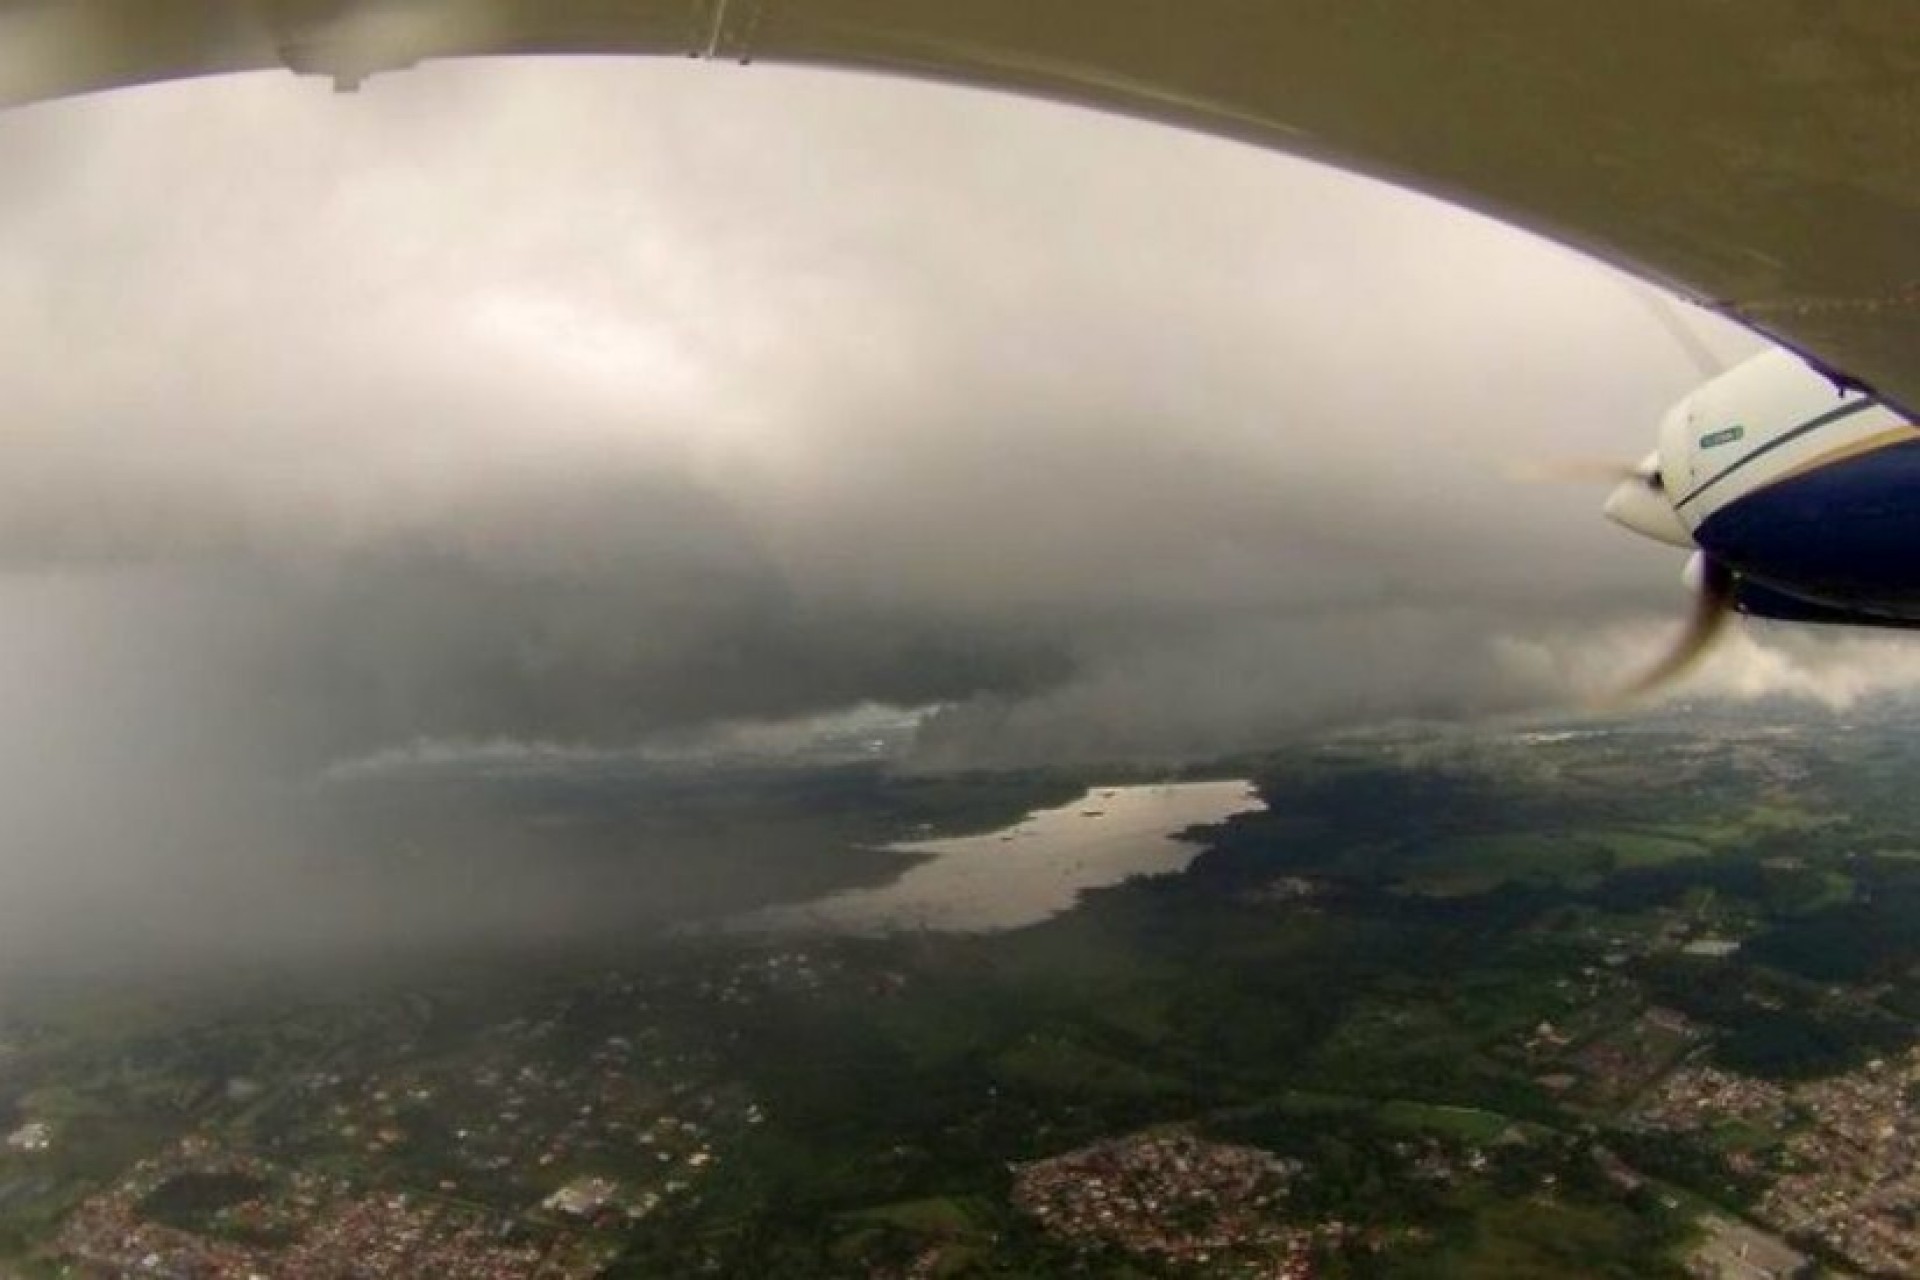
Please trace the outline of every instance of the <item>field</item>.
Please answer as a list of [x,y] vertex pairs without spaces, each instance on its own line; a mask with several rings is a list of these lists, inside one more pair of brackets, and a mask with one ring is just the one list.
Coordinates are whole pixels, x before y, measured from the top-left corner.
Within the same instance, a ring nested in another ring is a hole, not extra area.
[[[1184,874],[1115,885],[1050,921],[1003,933],[758,939],[699,929],[500,954],[417,957],[409,964],[150,976],[124,983],[48,981],[5,1012],[0,1078],[12,1122],[49,1125],[51,1151],[0,1151],[0,1255],[49,1275],[70,1263],[49,1245],[73,1208],[188,1136],[278,1168],[435,1198],[618,1253],[608,1275],[1211,1275],[1030,1216],[1012,1202],[1013,1171],[1027,1163],[1170,1127],[1274,1153],[1296,1171],[1268,1211],[1328,1277],[1675,1276],[1698,1213],[1751,1211],[1729,1161],[1767,1156],[1780,1134],[1733,1122],[1684,1137],[1640,1133],[1633,1109],[1684,1063],[1790,1084],[1842,1072],[1913,1044],[1920,995],[1920,860],[1906,854],[1920,817],[1904,728],[1811,742],[1731,724],[1711,736],[1679,726],[1567,738],[1403,736],[1309,744],[1224,766],[1256,778],[1270,809],[1228,822]],[[1052,776],[939,781],[839,775],[768,786],[727,819],[720,864],[790,856],[729,904],[880,871],[859,853],[836,866],[831,845],[993,825],[1080,783]],[[217,1234],[232,1200],[276,1194],[220,1164],[180,1169],[138,1212],[186,1231]],[[699,830],[721,798],[705,795],[674,817],[603,799],[609,830]],[[615,1207],[578,1221],[541,1203],[589,1176],[617,1187]],[[812,811],[782,849],[775,834],[796,808]]]

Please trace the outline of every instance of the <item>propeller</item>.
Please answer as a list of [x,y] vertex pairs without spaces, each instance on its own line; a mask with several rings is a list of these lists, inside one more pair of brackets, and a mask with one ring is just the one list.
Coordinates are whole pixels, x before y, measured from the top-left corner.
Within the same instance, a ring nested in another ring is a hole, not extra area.
[[[1662,450],[1658,448],[1633,465],[1577,459],[1532,466],[1516,472],[1517,478],[1530,480],[1599,482],[1613,485],[1602,509],[1607,518],[1636,533],[1692,552],[1684,577],[1693,593],[1693,603],[1680,634],[1660,659],[1628,683],[1596,700],[1602,706],[1616,706],[1652,694],[1689,672],[1711,648],[1735,610],[1739,584],[1735,571],[1700,547],[1692,532],[1680,517],[1665,481]],[[1727,371],[1727,364],[1704,343],[1669,296],[1638,284],[1628,287],[1701,374],[1709,382]]]
[[1690,671],[1710,649],[1735,609],[1738,579],[1732,570],[1715,558],[1701,551],[1690,558],[1684,578],[1694,590],[1694,602],[1683,630],[1663,657],[1628,684],[1600,699],[1602,705],[1611,706],[1633,701],[1660,689]]
[[1635,679],[1598,700],[1604,705],[1617,705],[1647,696],[1687,673],[1709,650],[1735,609],[1738,579],[1731,568],[1702,548],[1679,517],[1662,478],[1658,451],[1633,468],[1631,476],[1617,485],[1602,507],[1608,519],[1644,536],[1693,551],[1682,577],[1695,597],[1684,628],[1664,656]]
[[1565,458],[1509,465],[1506,472],[1509,479],[1521,483],[1617,484],[1639,477],[1636,466],[1611,459],[1589,458]]
[[1693,603],[1682,631],[1662,657],[1631,681],[1592,700],[1597,709],[1618,707],[1653,694],[1690,671],[1711,648],[1735,608],[1738,578],[1728,566],[1698,548],[1696,540],[1677,514],[1664,482],[1658,450],[1631,466],[1594,460],[1577,460],[1535,467],[1516,473],[1517,479],[1611,483],[1613,487],[1602,509],[1607,518],[1634,532],[1693,552],[1683,576],[1693,593]]
[[1727,360],[1708,346],[1682,312],[1679,300],[1665,292],[1630,279],[1622,282],[1668,335],[1704,380],[1711,380],[1726,372],[1730,366]]
[[1631,465],[1592,460],[1575,460],[1515,471],[1516,478],[1540,481],[1595,482],[1614,485],[1602,509],[1607,518],[1638,534],[1692,551],[1683,578],[1693,593],[1693,603],[1681,633],[1658,661],[1627,683],[1592,700],[1597,708],[1617,707],[1652,694],[1689,672],[1710,649],[1735,609],[1738,579],[1730,568],[1702,550],[1675,511],[1662,476],[1658,451]]

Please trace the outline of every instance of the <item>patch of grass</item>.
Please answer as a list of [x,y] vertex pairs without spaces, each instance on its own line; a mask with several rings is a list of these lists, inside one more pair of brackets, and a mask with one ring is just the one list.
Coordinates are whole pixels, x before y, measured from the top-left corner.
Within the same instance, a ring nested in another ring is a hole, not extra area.
[[1455,1280],[1512,1280],[1550,1276],[1565,1280],[1643,1280],[1649,1273],[1635,1256],[1642,1253],[1649,1227],[1626,1208],[1577,1204],[1543,1196],[1479,1201],[1471,1235],[1460,1245],[1426,1261],[1427,1275]]
[[982,1206],[972,1200],[947,1196],[938,1196],[900,1202],[868,1209],[857,1210],[844,1215],[848,1221],[883,1224],[918,1234],[946,1236],[961,1236],[977,1234],[986,1229]]
[[1284,1113],[1296,1115],[1352,1115],[1365,1112],[1374,1105],[1370,1100],[1332,1093],[1307,1090],[1288,1090],[1277,1099],[1276,1108]]
[[1760,1151],[1777,1145],[1780,1140],[1780,1134],[1763,1126],[1748,1121],[1729,1121],[1711,1127],[1710,1136],[1715,1146],[1727,1153]]
[[1101,1052],[1060,1033],[1033,1032],[993,1058],[993,1072],[1003,1080],[1044,1090],[1070,1094],[1142,1096],[1178,1093],[1182,1087],[1178,1081]]
[[1628,830],[1596,831],[1590,837],[1612,856],[1616,869],[1656,865],[1686,859],[1707,856],[1710,850],[1697,840],[1682,839],[1677,836]]
[[1410,864],[1401,886],[1423,896],[1445,898],[1478,895],[1510,882],[1541,884],[1577,882],[1599,876],[1608,869],[1606,853],[1592,842],[1567,834],[1503,833],[1457,837],[1441,841],[1420,851]]
[[1756,806],[1745,815],[1744,824],[1750,832],[1804,832],[1845,821],[1837,815],[1816,814],[1798,806],[1776,803],[1763,803]]
[[1491,1142],[1511,1127],[1512,1121],[1507,1117],[1491,1112],[1469,1107],[1421,1103],[1408,1100],[1394,1100],[1381,1105],[1375,1114],[1380,1123],[1390,1127],[1440,1133],[1471,1142]]

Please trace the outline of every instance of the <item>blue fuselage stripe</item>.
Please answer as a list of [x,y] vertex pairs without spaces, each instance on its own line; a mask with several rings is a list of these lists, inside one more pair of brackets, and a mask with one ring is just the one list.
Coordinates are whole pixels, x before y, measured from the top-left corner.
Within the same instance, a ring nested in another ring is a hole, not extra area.
[[1880,402],[1870,397],[1863,397],[1816,417],[1785,432],[1737,460],[1726,468],[1699,484],[1675,503],[1676,508],[1685,506],[1711,488],[1765,455],[1823,427],[1873,408],[1880,407]]
[[1914,439],[1878,448],[1762,487],[1724,505],[1694,531],[1702,550],[1764,587],[1829,609],[1909,621],[1920,619],[1920,501],[1920,433]]

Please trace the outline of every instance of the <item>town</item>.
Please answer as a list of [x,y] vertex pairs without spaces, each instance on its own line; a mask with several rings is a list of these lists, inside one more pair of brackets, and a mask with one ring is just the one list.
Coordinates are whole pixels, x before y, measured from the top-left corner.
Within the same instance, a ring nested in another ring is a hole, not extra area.
[[[247,974],[140,989],[60,985],[0,1012],[0,1276],[472,1277],[488,1280],[734,1274],[934,1279],[1018,1272],[1317,1280],[1321,1277],[1622,1274],[1726,1280],[1907,1276],[1920,1270],[1920,1128],[1909,931],[1871,913],[1902,910],[1920,863],[1900,853],[1898,821],[1835,821],[1854,794],[1896,790],[1902,739],[1864,737],[1850,768],[1819,764],[1788,735],[1753,733],[1709,751],[1691,737],[1621,743],[1601,733],[1435,746],[1419,737],[1324,744],[1276,759],[1262,776],[1268,808],[1211,830],[1188,871],[1107,887],[1049,922],[999,933],[831,937],[692,930],[633,944],[373,973]],[[1657,828],[1636,820],[1622,784],[1650,771],[1696,781],[1698,798]],[[1826,940],[1857,920],[1849,952]]]

